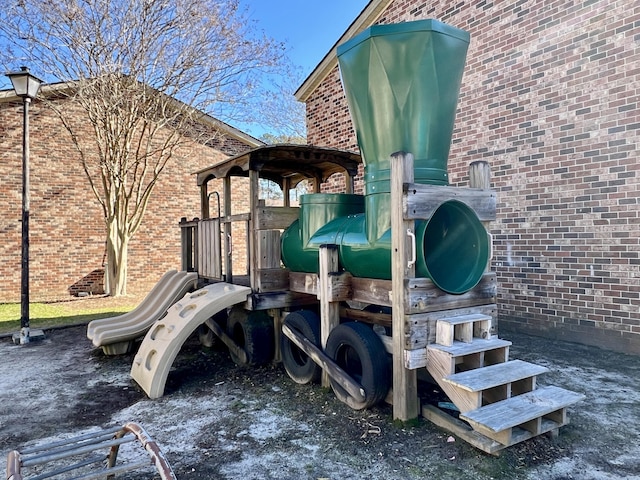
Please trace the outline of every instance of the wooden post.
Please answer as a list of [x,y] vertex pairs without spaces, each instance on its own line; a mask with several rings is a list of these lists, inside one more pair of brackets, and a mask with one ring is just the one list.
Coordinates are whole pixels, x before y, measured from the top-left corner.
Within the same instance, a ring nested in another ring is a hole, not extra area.
[[290,207],[290,198],[291,182],[290,178],[282,178],[283,205],[285,207]]
[[187,223],[186,217],[182,217],[180,221],[181,231],[181,269],[184,271],[192,271],[193,263],[194,263],[193,258],[192,246],[193,246],[192,234],[193,228],[184,226],[181,225]]
[[[469,166],[469,187],[474,188],[489,190],[491,177],[490,166],[488,162],[480,160],[472,162]],[[482,223],[488,235],[490,252],[493,252],[493,238],[490,232],[490,221],[483,221]],[[491,258],[487,261],[486,271],[491,271]]]
[[391,212],[392,246],[392,327],[393,349],[393,411],[394,419],[405,421],[416,418],[419,413],[419,406],[417,390],[417,371],[405,368],[404,360],[406,314],[409,310],[405,293],[405,278],[415,278],[415,266],[408,264],[413,240],[407,235],[408,231],[415,234],[414,221],[405,221],[402,206],[404,183],[412,183],[414,179],[413,164],[413,154],[400,152],[391,155]]
[[[340,321],[339,309],[340,305],[339,303],[330,298],[330,273],[338,271],[338,247],[335,245],[321,245],[319,249],[319,276],[318,295],[320,303],[320,328],[321,344],[323,351],[326,349],[327,339],[332,329],[339,325]],[[326,371],[323,371],[322,380],[322,387],[330,387],[329,377]]]
[[231,283],[233,275],[232,258],[232,225],[228,220],[231,214],[231,177],[228,176],[223,179],[224,199],[224,215],[226,218],[224,225],[224,249],[225,281]]
[[354,177],[345,172],[344,174],[345,184],[345,193],[348,194],[353,194],[354,188]]
[[268,309],[268,314],[273,318],[274,330],[274,357],[273,361],[279,364],[282,360],[280,344],[280,339],[282,335],[282,328],[284,317],[283,310],[279,308]]
[[469,169],[469,184],[471,188],[490,189],[490,167],[488,162],[484,161],[475,161],[470,164]]
[[250,196],[250,216],[247,228],[248,245],[247,246],[247,267],[249,271],[251,288],[255,291],[258,291],[258,254],[257,250],[258,240],[258,232],[255,228],[257,216],[257,212],[260,205],[259,194],[259,171],[249,170]]
[[204,219],[210,218],[210,209],[208,193],[208,184],[204,183],[200,188],[200,192],[201,214],[201,218]]

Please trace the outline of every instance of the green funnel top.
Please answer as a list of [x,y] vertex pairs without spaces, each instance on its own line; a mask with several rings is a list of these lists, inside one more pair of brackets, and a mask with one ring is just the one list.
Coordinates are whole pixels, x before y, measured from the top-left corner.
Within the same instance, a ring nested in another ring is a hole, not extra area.
[[469,41],[469,33],[434,20],[422,20],[413,22],[387,25],[375,25],[338,47],[337,52],[343,82],[365,167],[366,194],[389,192],[390,154],[401,151],[413,153],[415,160],[415,183],[448,185],[447,164],[459,92]]

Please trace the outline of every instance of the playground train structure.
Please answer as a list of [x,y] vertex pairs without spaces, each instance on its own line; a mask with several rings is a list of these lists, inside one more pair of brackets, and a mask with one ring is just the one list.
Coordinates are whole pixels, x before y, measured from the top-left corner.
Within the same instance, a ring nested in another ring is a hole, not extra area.
[[[433,19],[390,25],[375,25],[337,48],[339,67],[361,154],[305,145],[274,145],[257,148],[197,172],[197,181],[201,194],[201,218],[181,221],[182,272],[168,272],[137,309],[119,318],[93,321],[87,335],[107,353],[123,353],[145,332],[130,373],[151,399],[162,396],[171,364],[186,339],[197,331],[204,345],[221,339],[236,363],[250,365],[279,361],[295,383],[319,382],[332,388],[337,398],[357,410],[385,401],[393,405],[393,417],[404,421],[423,416],[488,453],[494,453],[513,444],[547,432],[556,433],[567,421],[567,407],[583,399],[582,395],[553,386],[537,387],[535,378],[547,368],[508,358],[510,342],[497,337],[496,275],[490,269],[492,238],[485,226],[496,217],[496,194],[489,187],[489,168],[483,161],[470,165],[470,188],[449,187],[447,162],[470,34]],[[430,403],[420,404],[418,379],[436,383],[454,406],[445,411]],[[249,186],[248,212],[232,212],[232,179],[242,176]],[[277,183],[282,192],[281,205],[267,204],[260,196],[261,181]],[[344,177],[344,193],[320,193],[320,185],[333,175]],[[300,196],[299,206],[291,206],[290,192],[302,181],[309,181],[316,192]],[[353,194],[359,163],[364,164],[364,195]],[[238,273],[239,251],[244,251],[243,271]],[[209,191],[214,181],[222,187]]]

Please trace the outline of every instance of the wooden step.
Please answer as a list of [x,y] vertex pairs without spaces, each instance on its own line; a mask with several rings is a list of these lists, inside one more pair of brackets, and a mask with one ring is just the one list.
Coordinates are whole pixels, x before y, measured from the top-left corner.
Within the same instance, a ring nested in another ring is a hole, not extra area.
[[511,342],[495,338],[489,340],[475,339],[471,343],[459,342],[455,341],[453,345],[449,347],[436,344],[430,344],[427,348],[427,359],[432,358],[442,364],[442,378],[461,371],[474,369],[491,365],[505,362],[509,360],[509,348]]
[[468,343],[456,341],[455,340],[451,346],[446,346],[439,344],[431,344],[426,348],[441,351],[447,353],[452,357],[459,357],[502,348],[507,348],[512,345],[512,342],[496,338],[486,340],[480,339],[475,339],[472,343]]
[[[477,431],[507,446],[523,440],[558,428],[567,423],[566,407],[584,399],[584,395],[554,386],[547,386],[539,389],[479,408],[475,410],[460,414],[460,418],[466,421]],[[519,429],[525,430],[523,434]]]
[[545,367],[518,360],[514,360],[506,362],[462,372],[448,376],[443,380],[470,392],[476,392],[515,382],[542,374],[549,370]]
[[493,318],[489,315],[481,314],[474,313],[472,314],[468,314],[451,316],[438,319],[437,321],[441,321],[453,325],[458,325],[468,323],[472,323],[476,322],[481,321],[491,320]]
[[519,360],[515,360],[483,367],[476,368],[447,376],[442,380],[458,389],[456,394],[454,402],[460,403],[459,407],[462,412],[476,409],[482,406],[504,400],[514,396],[533,391],[536,385],[536,376],[546,372],[547,368]]
[[461,341],[469,344],[474,338],[489,339],[492,316],[481,314],[468,314],[466,315],[460,315],[438,319],[436,323],[436,343],[447,346],[451,346],[454,341]]

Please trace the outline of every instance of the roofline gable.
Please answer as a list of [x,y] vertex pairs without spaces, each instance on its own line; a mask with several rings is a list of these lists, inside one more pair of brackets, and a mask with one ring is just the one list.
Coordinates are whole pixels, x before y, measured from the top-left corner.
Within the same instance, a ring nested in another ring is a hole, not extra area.
[[305,103],[315,90],[337,65],[337,46],[352,38],[372,25],[383,13],[393,0],[371,0],[356,19],[352,23],[297,90],[294,95],[297,100]]
[[[201,122],[217,129],[225,134],[238,140],[246,144],[251,147],[259,147],[265,145],[264,142],[237,128],[202,111],[198,111],[198,117]],[[40,90],[42,95],[53,95],[73,89],[74,81],[60,82],[48,84],[43,84]],[[15,101],[19,99],[12,88],[5,90],[0,90],[0,104]],[[180,100],[172,98],[172,101],[182,104]]]

